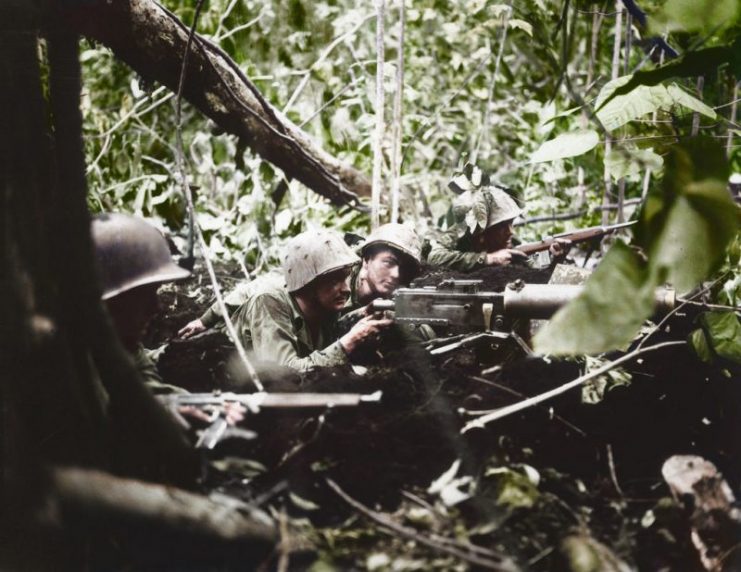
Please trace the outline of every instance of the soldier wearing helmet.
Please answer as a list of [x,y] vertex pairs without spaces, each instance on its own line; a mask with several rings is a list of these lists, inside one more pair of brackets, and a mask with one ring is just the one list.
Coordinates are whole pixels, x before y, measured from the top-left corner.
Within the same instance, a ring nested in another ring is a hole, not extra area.
[[[159,309],[157,290],[164,283],[180,280],[190,276],[190,272],[174,263],[166,240],[158,230],[140,218],[120,213],[109,213],[95,216],[92,222],[92,234],[98,271],[103,290],[101,298],[105,303],[115,329],[125,349],[129,351],[142,380],[153,392],[186,392],[180,388],[165,384],[141,343],[146,327]],[[227,420],[232,424],[242,419],[244,410],[242,406],[233,404],[226,408]],[[181,407],[179,413],[198,419],[204,419],[205,414],[194,408]]]
[[[470,175],[459,174],[450,181],[449,187],[459,195],[454,202],[452,210],[453,223],[448,230],[436,240],[431,241],[431,247],[426,261],[431,265],[448,267],[456,270],[469,271],[486,266],[501,266],[513,263],[525,263],[528,257],[513,245],[514,231],[513,222],[523,211],[504,189],[489,183],[484,175],[475,167],[470,170]],[[561,241],[551,246],[551,255],[557,258],[563,258],[566,254],[569,245],[568,241]]]
[[[371,233],[358,249],[361,260],[353,266],[350,278],[350,296],[342,313],[346,313],[365,306],[378,297],[389,297],[400,286],[407,286],[419,272],[422,254],[421,240],[414,230],[401,224],[390,223],[381,226]],[[219,323],[222,319],[218,305],[214,303],[201,317],[190,322],[178,332],[181,337],[186,338],[199,333]],[[233,313],[253,295],[256,287],[251,283],[239,285],[225,297],[225,303]]]
[[389,223],[379,227],[368,236],[359,249],[362,262],[353,273],[351,280],[351,295],[349,309],[367,305],[373,300],[380,297],[387,298],[400,286],[406,286],[419,274],[422,247],[420,239],[416,232],[409,227],[396,223]]
[[318,366],[332,366],[348,363],[348,355],[360,347],[375,341],[382,330],[391,324],[391,320],[366,316],[336,341],[336,323],[339,312],[345,307],[350,295],[348,280],[353,266],[357,264],[358,258],[337,233],[321,230],[304,232],[291,239],[287,245],[282,266],[284,283],[277,282],[275,276],[262,277],[252,282],[248,299],[235,314],[236,324],[244,344],[251,347],[257,359],[276,362],[299,370],[305,370]]
[[133,356],[147,378],[159,379],[154,366],[145,355],[141,342],[146,327],[158,309],[157,288],[164,283],[187,278],[191,272],[176,265],[172,260],[167,242],[158,230],[140,218],[120,213],[110,213],[95,216],[92,223],[92,233],[98,270],[103,290],[102,298],[105,302],[117,332],[124,346]]

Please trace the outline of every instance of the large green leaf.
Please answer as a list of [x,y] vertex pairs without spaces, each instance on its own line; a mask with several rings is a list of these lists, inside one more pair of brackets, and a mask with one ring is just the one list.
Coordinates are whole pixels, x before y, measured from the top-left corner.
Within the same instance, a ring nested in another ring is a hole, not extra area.
[[[688,53],[683,56],[655,69],[639,71],[631,76],[625,76],[629,81],[621,82],[622,78],[618,78],[604,87],[594,107],[598,112],[615,98],[628,94],[640,86],[655,86],[666,80],[674,78],[690,78],[704,75],[716,70],[722,65],[729,64],[736,78],[741,78],[741,36],[737,36],[732,45],[716,46]],[[613,83],[609,92],[605,91]]]
[[553,139],[545,142],[532,154],[530,161],[532,163],[541,163],[581,155],[593,149],[599,142],[599,136],[594,130],[584,130],[560,135]]
[[620,89],[631,82],[632,76],[619,77],[605,85],[598,96],[595,105],[598,110],[596,114],[607,130],[614,130],[635,119],[656,111],[668,111],[675,110],[679,106],[702,114],[715,120],[716,116],[715,111],[698,99],[687,93],[674,83],[668,86],[660,85],[639,85],[627,93],[616,95]]
[[700,319],[702,325],[702,329],[708,339],[709,344],[718,356],[731,360],[741,364],[741,324],[735,312],[725,311],[727,312],[707,312],[702,315]]
[[597,354],[626,344],[633,338],[643,322],[652,313],[654,298],[654,285],[650,282],[648,273],[634,252],[619,240],[610,250],[587,282],[581,295],[559,311],[534,337],[534,348],[538,353],[561,354]]
[[638,240],[649,255],[651,271],[657,281],[667,280],[680,292],[688,291],[698,284],[722,261],[725,249],[739,230],[739,211],[726,187],[728,169],[721,146],[710,138],[697,138],[673,147],[667,158],[663,190],[650,194],[642,211],[637,233]]
[[688,32],[715,32],[720,29],[733,25],[738,18],[739,12],[739,0],[668,0],[661,10],[651,21],[650,25],[652,32],[659,34],[669,31],[681,30]]

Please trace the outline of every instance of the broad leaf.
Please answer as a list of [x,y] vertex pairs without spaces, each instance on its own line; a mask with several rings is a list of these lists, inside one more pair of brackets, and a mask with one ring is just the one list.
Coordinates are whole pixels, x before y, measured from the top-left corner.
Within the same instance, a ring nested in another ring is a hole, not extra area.
[[538,353],[561,354],[596,354],[622,346],[631,341],[645,319],[651,315],[654,302],[654,285],[650,283],[647,271],[642,265],[637,255],[619,240],[611,249],[586,283],[584,291],[573,301],[559,311],[534,337],[534,348]]
[[533,154],[530,160],[531,163],[538,163],[551,161],[581,155],[593,149],[599,142],[599,136],[594,130],[584,130],[560,135],[553,139],[545,142]]
[[698,99],[687,93],[675,84],[671,84],[667,88],[663,85],[638,85],[629,92],[617,95],[618,91],[622,92],[624,86],[630,84],[632,76],[623,76],[612,81],[605,85],[596,100],[597,116],[607,130],[614,130],[631,121],[655,111],[670,111],[680,106],[702,114],[715,120],[716,116],[715,111]]
[[703,331],[708,339],[709,344],[718,356],[731,360],[737,363],[741,363],[741,324],[735,312],[726,311],[728,312],[707,312],[702,315],[700,320],[703,327]]
[[728,170],[723,151],[718,143],[707,137],[686,141],[672,148],[666,162],[666,174],[661,191],[651,193],[645,203],[637,230],[637,238],[649,255],[652,276],[657,281],[668,280],[680,293],[691,290],[722,262],[727,245],[736,236],[739,226],[739,211],[726,187]]
[[713,359],[712,351],[708,343],[704,331],[699,328],[690,333],[688,340],[690,345],[694,350],[700,360],[706,363],[711,363]]
[[[595,108],[598,112],[615,98],[629,93],[640,86],[655,86],[666,80],[674,78],[691,78],[707,74],[709,70],[716,69],[725,64],[730,64],[733,72],[737,79],[741,77],[741,36],[737,36],[732,45],[713,47],[685,54],[681,57],[655,69],[637,72],[631,76],[624,76],[606,84],[595,104]],[[627,77],[628,81],[620,81]]]
[[604,159],[607,173],[616,181],[622,178],[635,182],[639,180],[646,169],[650,169],[654,172],[658,172],[662,169],[663,163],[663,158],[651,149],[622,148],[624,149],[613,149]]

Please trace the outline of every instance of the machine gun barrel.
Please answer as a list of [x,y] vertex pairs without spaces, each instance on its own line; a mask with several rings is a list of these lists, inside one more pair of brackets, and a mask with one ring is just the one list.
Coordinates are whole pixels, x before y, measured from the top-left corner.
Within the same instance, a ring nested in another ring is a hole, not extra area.
[[[503,330],[515,319],[548,319],[563,306],[577,297],[584,290],[581,285],[526,284],[511,284],[502,292],[478,291],[481,280],[449,280],[435,287],[411,288],[401,288],[396,291],[393,300],[375,300],[372,306],[374,311],[394,310],[394,321],[415,325],[426,324],[435,327],[456,327],[471,331]],[[656,291],[656,313],[665,313],[674,308],[676,297],[673,289],[661,288]]]

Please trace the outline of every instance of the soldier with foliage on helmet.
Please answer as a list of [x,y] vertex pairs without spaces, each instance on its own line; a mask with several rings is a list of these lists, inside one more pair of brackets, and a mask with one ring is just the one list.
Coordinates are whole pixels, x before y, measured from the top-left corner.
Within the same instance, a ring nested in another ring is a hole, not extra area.
[[299,370],[307,370],[311,368],[341,365],[349,362],[349,355],[359,348],[375,343],[381,331],[391,324],[391,320],[370,315],[363,318],[338,340],[336,327],[338,314],[346,306],[351,291],[348,281],[353,267],[360,261],[338,233],[324,230],[305,231],[291,239],[287,245],[282,266],[284,280],[278,281],[275,275],[267,275],[252,282],[248,299],[233,316],[244,347],[251,347],[257,360],[274,362]]
[[[155,393],[185,392],[184,389],[164,383],[142,343],[146,328],[159,309],[157,290],[162,284],[184,279],[190,276],[190,272],[174,263],[164,236],[154,227],[140,218],[120,213],[99,214],[93,218],[91,230],[99,276],[103,290],[102,297],[122,345],[129,352],[143,382]],[[232,403],[227,409],[227,421],[234,423],[243,418],[244,407]],[[206,415],[194,408],[184,407],[179,409],[179,413],[204,420]]]
[[[447,267],[458,271],[471,271],[487,266],[502,266],[527,262],[527,255],[517,249],[514,243],[514,220],[523,212],[510,194],[503,189],[493,184],[477,168],[468,166],[469,175],[459,174],[450,181],[449,187],[460,195],[454,201],[449,217],[449,229],[438,238],[430,241],[430,249],[425,261],[430,265]],[[561,260],[566,256],[570,243],[565,240],[561,240],[551,246],[550,253],[555,260]]]

